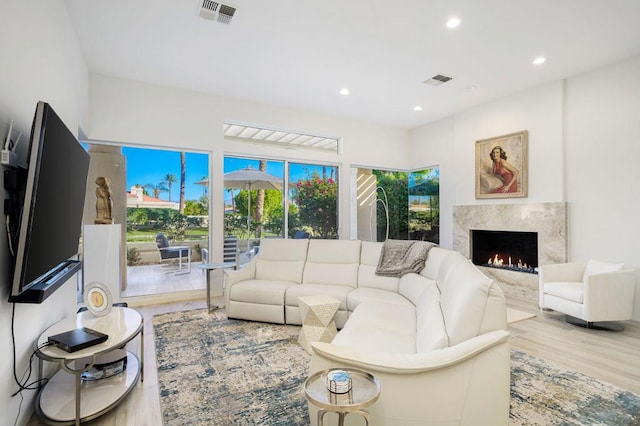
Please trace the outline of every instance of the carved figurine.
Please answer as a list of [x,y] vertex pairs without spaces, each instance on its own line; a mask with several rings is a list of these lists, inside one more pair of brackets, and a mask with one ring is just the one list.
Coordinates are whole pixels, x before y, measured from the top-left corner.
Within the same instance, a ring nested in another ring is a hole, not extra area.
[[96,224],[113,224],[112,211],[112,204],[110,182],[106,177],[98,177],[95,182],[98,186],[96,189],[96,218],[94,222]]

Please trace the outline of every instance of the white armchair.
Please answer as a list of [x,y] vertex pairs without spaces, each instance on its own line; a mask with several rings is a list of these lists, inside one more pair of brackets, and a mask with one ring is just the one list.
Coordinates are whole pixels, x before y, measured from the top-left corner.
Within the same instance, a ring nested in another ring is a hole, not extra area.
[[544,265],[539,268],[539,305],[541,309],[550,309],[567,314],[566,321],[571,324],[589,328],[619,331],[623,329],[622,325],[611,322],[632,319],[635,284],[635,271],[620,264],[613,264],[591,260],[587,263],[571,263]]

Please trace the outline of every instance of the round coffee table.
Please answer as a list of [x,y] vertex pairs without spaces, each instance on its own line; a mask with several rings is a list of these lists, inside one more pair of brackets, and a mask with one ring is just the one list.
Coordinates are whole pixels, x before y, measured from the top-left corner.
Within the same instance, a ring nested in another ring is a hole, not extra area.
[[308,401],[319,408],[317,422],[318,426],[323,425],[323,419],[325,414],[329,412],[334,412],[338,414],[339,424],[340,426],[344,425],[344,420],[347,414],[352,413],[356,413],[363,416],[367,425],[369,425],[370,419],[370,414],[363,409],[372,405],[378,400],[380,393],[380,385],[378,379],[371,374],[362,370],[351,368],[339,368],[350,373],[352,381],[352,386],[349,392],[340,394],[331,392],[327,389],[327,374],[332,370],[322,370],[314,373],[305,381],[305,395]]

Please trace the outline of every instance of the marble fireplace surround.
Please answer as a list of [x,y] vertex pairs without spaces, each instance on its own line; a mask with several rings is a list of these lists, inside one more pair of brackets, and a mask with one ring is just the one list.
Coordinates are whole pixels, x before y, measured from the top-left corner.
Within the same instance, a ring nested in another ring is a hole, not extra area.
[[[490,204],[453,206],[453,248],[468,258],[471,258],[470,247],[471,230],[520,231],[538,233],[538,264],[541,265],[567,262],[567,203],[551,203],[517,204]],[[498,269],[480,267],[484,273],[490,276],[500,284],[504,292],[509,295],[537,302],[537,275]]]

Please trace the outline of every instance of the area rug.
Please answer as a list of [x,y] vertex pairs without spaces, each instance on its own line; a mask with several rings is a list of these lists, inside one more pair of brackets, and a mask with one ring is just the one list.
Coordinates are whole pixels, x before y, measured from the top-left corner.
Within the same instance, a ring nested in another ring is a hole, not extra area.
[[207,309],[197,309],[153,316],[158,374],[162,412],[165,425],[309,425],[306,400],[302,392],[310,356],[297,342],[300,327],[277,325],[227,319],[222,309],[208,314]]
[[[300,327],[276,325],[244,321],[228,320],[221,309],[209,314],[206,309],[160,314],[153,317],[161,406],[165,425],[309,425],[306,401],[302,390],[307,371],[309,356],[297,343]],[[510,425],[640,425],[640,397],[590,377],[554,366],[538,358],[519,351],[511,351],[511,392]]]
[[507,307],[507,323],[510,324],[527,319],[533,318],[537,315],[527,312],[526,312],[512,308]]

